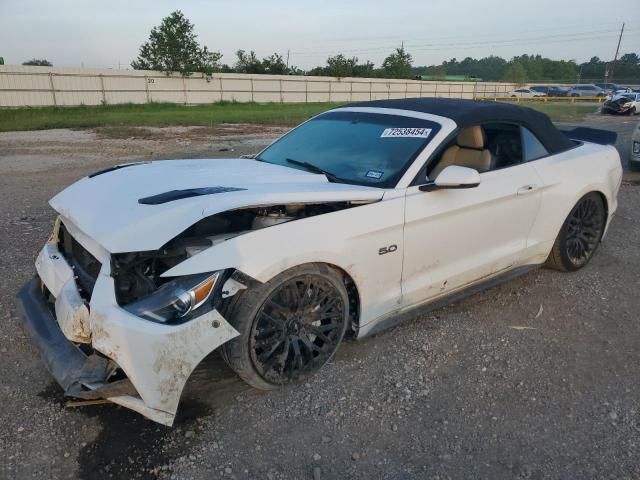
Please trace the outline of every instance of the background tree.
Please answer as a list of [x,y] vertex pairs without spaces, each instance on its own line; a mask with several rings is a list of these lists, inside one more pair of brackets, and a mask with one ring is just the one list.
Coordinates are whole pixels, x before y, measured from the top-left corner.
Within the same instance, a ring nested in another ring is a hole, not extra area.
[[614,70],[614,78],[609,81],[613,81],[623,83],[637,83],[640,79],[640,57],[635,53],[627,53],[622,55],[615,65]]
[[356,57],[348,58],[341,54],[339,54],[327,59],[326,75],[341,78],[353,76],[353,70],[356,65],[358,60]]
[[254,51],[250,51],[248,54],[245,50],[238,50],[236,53],[237,60],[233,70],[237,73],[258,74],[265,73],[262,62],[256,55]]
[[[290,70],[287,66],[282,55],[275,53],[260,60],[257,56],[254,51],[247,52],[239,49],[236,53],[237,61],[234,67],[233,71],[237,73],[260,74],[266,74],[283,75],[290,74]],[[297,71],[301,73],[300,69],[295,69]]]
[[523,64],[517,61],[513,61],[515,62],[510,63],[506,70],[504,75],[503,80],[514,83],[518,84],[522,84],[526,83],[527,79],[527,74]]
[[601,78],[604,73],[605,63],[596,57],[579,67],[574,60],[553,60],[537,55],[525,55],[515,56],[509,61],[497,56],[490,56],[479,59],[475,59],[468,57],[461,61],[454,58],[444,62],[440,65],[423,66],[413,68],[414,75],[429,75],[438,76],[453,75],[474,76],[487,81],[497,81],[515,79],[524,82],[575,82],[578,76],[579,68],[583,67],[583,78]]
[[288,74],[291,75],[296,75],[301,76],[306,74],[306,72],[298,67],[296,66],[289,66]]
[[263,59],[262,64],[263,69],[265,74],[284,75],[289,74],[289,69],[286,64],[281,54],[275,53],[270,56]]
[[382,77],[389,78],[407,79],[412,77],[412,64],[413,60],[411,55],[405,51],[404,47],[395,49],[397,50],[387,57],[384,61],[380,72]]
[[358,64],[358,58],[356,57],[347,58],[342,54],[338,54],[327,59],[327,63],[325,67],[317,67],[309,71],[309,75],[329,76],[341,78],[350,77],[370,77],[374,76],[374,64],[368,61],[363,64]]
[[625,53],[627,54],[623,54],[620,58],[620,62],[623,63],[627,64],[636,65],[640,64],[640,57],[638,54],[634,53]]
[[197,36],[194,32],[194,25],[185,17],[181,11],[177,10],[164,18],[159,26],[152,29],[148,40],[140,48],[138,58],[131,63],[132,68],[139,70],[153,70],[162,71],[168,74],[175,71],[187,76],[195,72],[206,74],[210,74],[219,69],[219,61],[222,56],[219,52],[212,52],[205,46],[201,47],[197,41]]
[[368,61],[363,64],[358,64],[354,65],[352,75],[354,77],[373,77],[374,75],[375,66],[373,62]]
[[45,66],[50,67],[54,65],[46,59],[35,59],[35,58],[28,61],[23,62],[22,65],[29,66]]

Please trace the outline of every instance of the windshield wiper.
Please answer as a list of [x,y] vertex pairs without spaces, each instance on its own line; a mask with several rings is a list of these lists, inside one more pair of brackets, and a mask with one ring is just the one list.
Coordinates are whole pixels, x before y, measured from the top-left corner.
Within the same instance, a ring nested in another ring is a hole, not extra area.
[[290,158],[286,158],[287,162],[292,164],[301,166],[314,173],[323,174],[327,177],[329,181],[338,182],[342,180],[334,174],[315,165],[305,161],[300,161]]

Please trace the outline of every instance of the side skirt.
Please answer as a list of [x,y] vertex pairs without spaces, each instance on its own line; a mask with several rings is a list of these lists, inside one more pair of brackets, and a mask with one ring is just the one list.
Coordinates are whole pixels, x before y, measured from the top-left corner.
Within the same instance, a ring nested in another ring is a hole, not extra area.
[[475,294],[503,283],[537,269],[544,264],[537,264],[535,265],[525,265],[499,274],[488,279],[464,288],[433,301],[408,307],[406,310],[398,311],[392,313],[378,322],[373,328],[362,335],[358,336],[358,340],[373,335],[380,333],[408,320],[456,302]]

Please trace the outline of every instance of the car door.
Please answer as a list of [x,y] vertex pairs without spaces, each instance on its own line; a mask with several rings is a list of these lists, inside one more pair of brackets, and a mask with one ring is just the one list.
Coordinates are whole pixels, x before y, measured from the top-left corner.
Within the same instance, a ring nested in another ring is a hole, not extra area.
[[402,282],[402,302],[405,307],[425,302],[446,295],[478,281],[503,272],[517,265],[527,244],[527,238],[540,206],[541,197],[539,187],[541,180],[534,168],[520,159],[511,165],[497,165],[495,169],[480,174],[481,182],[476,188],[440,190],[428,192],[420,191],[418,184],[406,190],[405,207],[404,252]]

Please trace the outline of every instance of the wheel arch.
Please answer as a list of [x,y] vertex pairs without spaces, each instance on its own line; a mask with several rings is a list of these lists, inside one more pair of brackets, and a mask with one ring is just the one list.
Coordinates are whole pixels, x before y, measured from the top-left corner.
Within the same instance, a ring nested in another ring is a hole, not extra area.
[[609,200],[605,192],[603,191],[604,189],[598,186],[594,186],[585,189],[575,198],[573,202],[567,204],[567,206],[560,217],[558,218],[559,224],[556,226],[554,240],[560,232],[568,216],[572,210],[584,196],[592,193],[596,193],[602,200],[604,205],[606,218],[609,219]]
[[361,301],[360,292],[354,278],[344,269],[334,264],[328,263],[322,263],[335,271],[343,277],[349,300],[349,320],[350,324],[348,328],[348,334],[356,337],[360,326],[360,311]]
[[587,193],[595,193],[599,195],[603,202],[603,203],[605,210],[605,215],[608,220],[609,216],[609,204],[607,196],[600,190],[597,189]]

